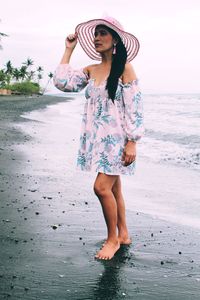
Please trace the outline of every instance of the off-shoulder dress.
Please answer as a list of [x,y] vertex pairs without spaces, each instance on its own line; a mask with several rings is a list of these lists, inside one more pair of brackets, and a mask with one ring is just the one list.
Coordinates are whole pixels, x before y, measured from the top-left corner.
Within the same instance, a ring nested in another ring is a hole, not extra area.
[[60,90],[66,92],[78,92],[85,88],[85,100],[80,139],[80,146],[78,151],[77,164],[77,169],[85,171],[93,171],[103,173],[110,175],[133,175],[135,170],[136,160],[128,166],[124,166],[122,159],[122,155],[125,145],[128,140],[135,141],[139,141],[144,133],[143,110],[143,106],[141,94],[138,84],[138,79],[125,84],[119,79],[118,85],[114,102],[108,97],[108,92],[106,89],[106,80],[102,82],[99,86],[95,86],[95,78],[88,78],[88,74],[84,73],[83,69],[75,70],[68,64],[60,64],[57,68],[54,75],[54,85]]

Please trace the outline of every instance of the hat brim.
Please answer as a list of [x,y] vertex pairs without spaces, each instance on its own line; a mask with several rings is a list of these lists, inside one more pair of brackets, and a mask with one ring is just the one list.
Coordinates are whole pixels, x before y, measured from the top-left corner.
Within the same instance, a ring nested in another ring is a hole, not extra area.
[[81,46],[86,53],[91,59],[96,60],[101,60],[101,55],[97,52],[96,52],[94,44],[94,35],[95,27],[98,25],[105,25],[117,32],[121,39],[126,49],[127,53],[127,61],[130,61],[129,62],[135,58],[139,50],[140,45],[138,40],[135,36],[120,29],[111,23],[103,19],[93,19],[95,20],[90,20],[86,22],[78,24],[75,29],[75,31],[78,35],[78,39]]

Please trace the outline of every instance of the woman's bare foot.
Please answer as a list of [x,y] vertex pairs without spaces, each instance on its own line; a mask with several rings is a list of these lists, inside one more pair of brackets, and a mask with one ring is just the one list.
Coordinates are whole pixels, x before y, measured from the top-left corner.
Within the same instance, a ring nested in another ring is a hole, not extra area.
[[[120,236],[118,236],[118,238],[120,245],[130,245],[132,243],[132,239],[126,236],[122,237]],[[107,240],[105,240],[102,245],[101,249],[104,247],[107,242]]]
[[118,237],[120,244],[121,245],[130,245],[132,242],[131,238],[127,237],[119,237],[121,236]]
[[115,242],[107,240],[103,245],[102,249],[95,255],[95,258],[104,260],[108,260],[112,259],[115,254],[119,249],[120,248],[120,244],[118,240]]
[[121,229],[118,233],[118,239],[121,245],[130,245],[132,242],[131,238],[129,236],[128,231],[126,228],[125,230]]

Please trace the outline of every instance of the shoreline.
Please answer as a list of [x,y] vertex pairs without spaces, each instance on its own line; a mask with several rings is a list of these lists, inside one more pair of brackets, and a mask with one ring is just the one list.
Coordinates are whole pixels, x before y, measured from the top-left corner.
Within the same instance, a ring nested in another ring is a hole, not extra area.
[[[25,99],[19,100],[18,105],[14,107],[12,99],[2,105],[0,100],[0,136],[1,140],[0,161],[1,168],[0,173],[0,222],[3,229],[0,233],[0,296],[4,298],[17,299],[57,299],[62,300],[66,299],[75,300],[111,299],[172,300],[197,300],[200,296],[200,278],[199,274],[200,256],[200,236],[198,230],[185,226],[172,223],[132,209],[127,211],[127,216],[130,233],[133,239],[133,244],[129,247],[122,247],[113,260],[106,262],[94,260],[94,255],[101,245],[106,233],[101,209],[97,200],[92,191],[93,175],[82,176],[73,169],[72,161],[76,155],[75,151],[77,140],[71,133],[79,130],[77,121],[71,112],[73,105],[77,110],[75,102],[71,102],[67,119],[56,103],[69,101],[61,97],[57,99],[47,99],[40,96],[40,99],[31,99],[27,104]],[[36,109],[44,113],[46,105],[54,104],[58,118],[56,122],[53,115],[45,115],[45,120],[32,120],[20,115]],[[148,192],[154,193],[147,184],[147,176],[138,171],[136,182],[141,188],[135,190],[135,196],[142,204],[147,192],[144,187],[149,188]],[[66,134],[66,140],[63,140],[62,129]],[[146,181],[141,186],[141,177]],[[66,127],[62,126],[65,119]],[[56,229],[51,228],[56,224]]]

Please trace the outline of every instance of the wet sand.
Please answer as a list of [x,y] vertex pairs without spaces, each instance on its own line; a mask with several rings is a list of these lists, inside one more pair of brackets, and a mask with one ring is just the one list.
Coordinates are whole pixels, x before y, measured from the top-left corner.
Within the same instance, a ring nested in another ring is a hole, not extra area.
[[[122,247],[111,261],[104,262],[95,260],[94,255],[102,243],[106,233],[106,229],[98,201],[94,195],[92,189],[94,174],[77,172],[74,168],[75,147],[78,137],[71,134],[74,130],[73,115],[66,120],[64,129],[63,120],[58,110],[58,118],[56,123],[49,119],[41,121],[30,119],[25,115],[22,119],[21,114],[34,110],[45,111],[47,105],[55,105],[59,102],[71,101],[69,99],[46,96],[28,98],[24,97],[9,97],[0,97],[0,222],[1,226],[0,237],[0,299],[61,299],[77,300],[108,299],[115,299],[191,300],[200,298],[200,237],[199,230],[188,226],[180,225],[162,220],[158,217],[136,211],[127,211],[128,226],[134,243],[129,247]],[[133,195],[132,199],[142,197],[138,190]],[[141,164],[145,171],[146,166]],[[144,199],[141,198],[141,206]]]

